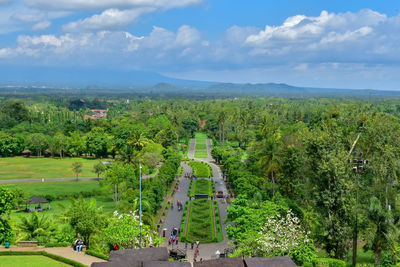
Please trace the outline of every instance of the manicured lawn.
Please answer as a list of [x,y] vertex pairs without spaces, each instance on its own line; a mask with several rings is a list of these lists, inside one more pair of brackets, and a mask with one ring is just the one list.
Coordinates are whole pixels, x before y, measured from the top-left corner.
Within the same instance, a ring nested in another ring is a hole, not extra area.
[[[189,219],[188,232],[185,238],[188,242],[194,242],[198,240],[202,243],[221,242],[223,239],[221,224],[218,211],[218,206],[216,201],[210,201],[206,199],[200,199],[191,201],[191,208],[190,215]],[[214,221],[212,209],[212,203],[214,203],[215,219],[217,234],[215,237],[214,228]]]
[[195,138],[198,139],[206,139],[207,137],[208,136],[204,133],[198,132],[195,133]]
[[[51,217],[56,222],[60,217],[64,210],[63,206],[67,208],[70,204],[70,200],[57,200],[59,201],[54,201],[50,203],[51,209],[40,212],[40,215],[45,214],[43,215]],[[92,198],[96,199],[98,208],[99,206],[103,206],[103,211],[110,214],[115,211],[115,203],[112,201],[111,196],[96,196]],[[17,211],[16,209],[11,212],[11,220],[15,223],[19,223],[21,217],[25,217],[30,216],[30,214],[22,210]],[[43,208],[47,208],[48,206],[46,202],[45,204],[41,204]],[[31,207],[35,207],[32,204]],[[64,223],[60,222],[60,225]],[[84,199],[88,200],[89,198]]]
[[71,168],[73,162],[82,162],[82,171],[79,177],[97,177],[97,175],[92,172],[93,166],[99,161],[94,159],[76,158],[65,158],[61,159],[57,158],[34,158],[12,157],[7,158],[0,158],[0,180],[23,179],[57,178],[74,178],[75,175]]
[[196,158],[208,158],[208,154],[207,151],[197,151],[196,149],[194,156]]
[[195,243],[198,239],[201,243],[209,243],[214,241],[214,234],[212,213],[211,206],[211,201],[204,199],[200,199],[192,201],[192,205],[191,210],[189,221],[189,227],[187,237],[188,242],[194,241]]
[[44,256],[0,256],[0,266],[3,267],[23,267],[27,266],[32,267],[42,267],[44,266],[53,267],[72,266],[67,264],[59,262]]
[[196,144],[195,148],[197,149],[195,150],[207,150],[207,145],[205,144]]
[[197,179],[199,180],[195,180],[195,194],[208,195],[212,194],[211,193],[211,190],[210,181],[205,179]]
[[56,196],[59,195],[65,195],[78,194],[84,192],[91,192],[94,190],[100,190],[100,181],[61,181],[59,182],[35,182],[17,183],[1,184],[1,186],[7,187],[11,189],[16,188],[20,188],[30,196],[37,195],[41,196],[50,195]]
[[194,161],[192,161],[187,164],[190,166],[194,169],[194,173],[196,177],[204,177],[208,178],[210,175],[210,170],[208,166],[208,164],[200,162]]
[[196,139],[196,144],[206,144],[206,139]]

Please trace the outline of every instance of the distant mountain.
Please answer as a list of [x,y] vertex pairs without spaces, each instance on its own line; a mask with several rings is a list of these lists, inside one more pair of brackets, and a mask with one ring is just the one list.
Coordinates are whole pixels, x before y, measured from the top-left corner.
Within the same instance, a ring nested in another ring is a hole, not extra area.
[[154,72],[140,71],[118,70],[99,68],[88,68],[80,67],[76,68],[40,67],[0,66],[0,86],[8,85],[23,86],[38,86],[61,87],[86,87],[90,88],[111,87],[125,88],[143,86],[150,86],[159,83],[167,83],[182,86],[204,86],[212,84],[208,82],[185,80],[170,78]]

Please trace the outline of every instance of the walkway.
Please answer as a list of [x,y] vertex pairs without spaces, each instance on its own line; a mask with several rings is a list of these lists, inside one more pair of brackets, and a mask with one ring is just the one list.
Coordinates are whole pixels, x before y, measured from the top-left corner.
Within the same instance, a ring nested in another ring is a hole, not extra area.
[[82,252],[83,253],[78,253],[72,250],[72,247],[56,247],[50,248],[40,247],[19,247],[13,246],[8,249],[3,248],[5,247],[0,247],[0,251],[45,251],[49,253],[64,257],[81,263],[88,266],[95,262],[106,262],[105,260],[94,257],[86,254]]
[[[194,159],[197,161],[202,161],[207,163],[213,168],[213,178],[211,179],[215,184],[216,191],[222,191],[227,195],[227,191],[223,177],[222,172],[218,166],[214,164],[214,160],[211,156],[211,152],[212,146],[209,138],[206,142],[207,146],[208,158],[202,159],[194,158],[195,146],[195,139],[191,139],[191,144],[188,153],[188,158]],[[174,201],[174,210],[170,210],[166,220],[165,226],[167,229],[167,235],[168,237],[173,226],[179,228],[182,217],[182,212],[179,214],[175,208],[176,204],[176,200],[184,201],[188,200],[187,194],[190,182],[190,179],[180,178],[181,183],[180,188],[180,192],[177,192]],[[215,253],[217,250],[223,253],[225,248],[229,248],[227,236],[225,228],[227,224],[222,224],[223,241],[218,243],[214,243],[200,244],[199,249],[199,253],[197,260],[203,259],[204,260],[215,258]],[[219,211],[221,222],[225,221],[227,214],[227,204],[225,199],[217,199],[218,203]],[[193,263],[194,250],[190,250],[190,244],[188,244],[187,253],[187,260]],[[185,243],[180,243],[179,241],[178,246],[179,249],[185,250]],[[172,246],[168,246],[168,242],[167,239],[163,245],[172,248]],[[190,167],[185,164],[186,167],[190,168]],[[181,232],[185,231],[181,228]],[[190,172],[185,169],[185,172]]]

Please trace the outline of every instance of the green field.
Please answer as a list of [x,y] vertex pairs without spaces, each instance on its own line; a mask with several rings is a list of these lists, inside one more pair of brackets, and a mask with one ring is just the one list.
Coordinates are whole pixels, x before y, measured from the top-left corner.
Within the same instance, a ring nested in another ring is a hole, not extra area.
[[207,145],[205,144],[196,144],[195,149],[198,150],[207,150]]
[[207,139],[207,135],[205,133],[197,132],[195,134],[195,138],[198,139]]
[[210,177],[210,170],[208,166],[208,164],[202,162],[192,161],[187,164],[192,167],[193,170],[194,168],[194,173],[196,177],[200,178],[201,177],[206,178]]
[[197,151],[196,149],[194,156],[196,158],[208,158],[208,154],[207,151]]
[[55,196],[60,195],[67,195],[78,194],[84,192],[92,192],[95,190],[100,191],[100,181],[61,181],[59,182],[37,182],[15,183],[10,183],[2,184],[0,185],[11,189],[18,188],[22,189],[26,193],[31,196],[36,195],[40,196],[51,195]]
[[206,139],[196,139],[196,144],[206,144]]
[[[50,203],[51,209],[40,212],[40,215],[44,214],[49,217],[56,221],[64,211],[63,205],[65,208],[70,204],[70,200],[57,200],[59,201],[54,201]],[[111,198],[111,196],[96,196],[95,198],[97,202],[98,207],[102,206],[104,211],[111,214],[116,208],[114,203]],[[16,223],[20,223],[20,218],[23,217],[30,216],[30,214],[22,210],[17,211],[16,209],[11,212],[11,220]],[[43,208],[47,209],[48,205],[46,202],[45,204],[41,204]],[[31,205],[31,207],[35,207],[35,205]]]
[[206,195],[213,196],[213,194],[210,180],[204,179],[199,179],[195,180],[191,180],[189,188],[188,195],[189,197],[193,197],[196,195]]
[[59,262],[44,256],[0,256],[0,267],[23,267],[27,266],[32,267],[42,267],[44,266],[53,267],[72,266],[61,262]]
[[75,175],[71,168],[72,162],[80,162],[83,164],[82,168],[82,172],[78,177],[97,177],[97,175],[92,172],[93,166],[99,161],[94,159],[76,158],[65,158],[61,159],[57,158],[33,158],[13,157],[8,158],[0,158],[0,180],[22,179],[61,178],[74,178]]
[[191,206],[191,211],[189,221],[188,232],[186,238],[187,242],[195,241],[199,241],[203,243],[217,242],[219,233],[216,238],[214,235],[214,226],[213,224],[214,220],[212,214],[212,201],[205,199],[193,200]]

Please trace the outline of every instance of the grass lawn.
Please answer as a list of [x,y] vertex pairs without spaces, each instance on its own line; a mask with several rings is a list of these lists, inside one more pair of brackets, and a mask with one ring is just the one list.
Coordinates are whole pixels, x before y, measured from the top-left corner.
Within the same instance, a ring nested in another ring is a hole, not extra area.
[[61,262],[59,262],[44,256],[0,256],[0,266],[3,267],[23,267],[27,266],[32,267],[41,267],[46,266],[53,267],[72,266]]
[[2,184],[0,185],[11,189],[15,188],[19,188],[31,196],[36,195],[42,196],[47,195],[65,195],[76,194],[84,192],[91,192],[94,190],[100,190],[100,181],[61,181],[59,182],[37,182],[15,183]]
[[196,144],[195,149],[198,150],[207,150],[207,145],[205,144]]
[[196,144],[206,144],[206,139],[196,139]]
[[200,132],[196,132],[195,134],[195,138],[198,139],[206,139],[207,137],[208,136],[204,133]]
[[197,151],[196,149],[194,156],[196,158],[208,158],[208,154],[207,151]]
[[[40,215],[50,216],[49,217],[56,221],[61,217],[60,215],[64,212],[64,208],[61,206],[68,207],[70,204],[70,200],[57,200],[59,201],[54,201],[50,203],[51,209],[40,212]],[[111,214],[115,209],[115,203],[112,201],[111,196],[96,196],[92,198],[96,199],[98,208],[99,206],[103,206],[103,212]],[[30,216],[30,214],[22,210],[13,210],[10,215],[11,219],[14,223],[20,223],[20,218]],[[48,206],[46,202],[45,204],[41,204],[43,208],[47,208]],[[32,204],[31,207],[35,207]],[[88,200],[89,198],[84,199]],[[62,224],[60,221],[60,225]]]
[[192,161],[187,164],[190,166],[194,169],[194,173],[196,177],[200,178],[203,177],[208,178],[210,175],[210,170],[208,166],[208,164],[200,162],[194,161]]
[[211,206],[211,201],[204,199],[200,199],[192,201],[191,211],[189,221],[189,227],[187,237],[188,242],[196,242],[197,240],[201,243],[207,243],[214,242],[214,234],[212,213]]
[[80,158],[65,158],[61,159],[57,158],[34,158],[12,157],[7,158],[0,158],[0,180],[23,179],[57,178],[74,178],[75,175],[71,168],[73,162],[82,162],[82,171],[79,177],[97,177],[97,175],[92,172],[93,167],[97,162],[99,160]]
[[212,194],[211,193],[210,186],[210,181],[205,179],[197,179],[199,180],[195,180],[195,194],[208,195]]

